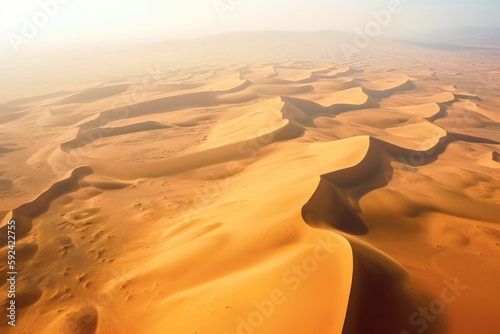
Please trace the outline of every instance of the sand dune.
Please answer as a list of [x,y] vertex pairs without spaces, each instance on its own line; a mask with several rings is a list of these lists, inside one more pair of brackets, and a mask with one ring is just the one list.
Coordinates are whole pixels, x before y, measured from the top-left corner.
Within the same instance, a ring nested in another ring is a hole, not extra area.
[[426,104],[412,106],[398,107],[394,108],[402,112],[407,113],[415,117],[418,117],[430,120],[433,120],[440,117],[444,115],[444,108],[437,103],[430,103]]
[[[16,221],[16,237],[18,240],[25,236],[32,228],[32,220],[46,211],[54,199],[78,187],[78,180],[85,175],[89,175],[93,171],[87,167],[79,167],[72,172],[70,177],[54,184],[47,190],[41,194],[34,200],[32,202],[26,203],[12,210],[12,219]],[[3,226],[0,231],[1,235],[6,235],[7,227]],[[2,248],[7,244],[7,239],[2,237],[1,244]]]
[[128,108],[123,108],[115,110],[110,110],[100,113],[98,117],[81,125],[81,129],[91,129],[100,125],[104,125],[113,120],[117,120],[130,117],[135,117],[155,113],[165,112],[170,110],[174,110],[182,108],[217,106],[219,98],[222,103],[236,103],[239,100],[246,100],[245,96],[241,97],[236,96],[233,102],[230,96],[224,98],[223,94],[229,94],[244,88],[250,82],[246,82],[241,85],[227,90],[222,93],[212,92],[210,91],[174,96],[156,100],[140,103],[132,109]]
[[340,91],[320,98],[314,101],[326,108],[331,107],[337,104],[363,105],[367,103],[369,99],[368,95],[364,94],[361,88],[352,88],[352,89]]
[[[422,45],[384,39],[350,59],[331,47],[344,35],[275,33],[269,32],[230,35],[168,45],[168,52],[137,50],[119,65],[123,73],[80,71],[52,79],[28,94],[17,87],[0,108],[0,247],[6,251],[8,220],[16,220],[18,276],[18,317],[16,329],[9,327],[5,316],[0,322],[1,333],[130,333],[268,334],[447,333],[498,333],[500,229],[500,146],[498,110],[500,103],[495,85],[484,88],[479,76],[499,72],[496,50],[485,51],[479,58],[473,49],[442,50]],[[146,56],[161,68],[146,84],[142,58]],[[0,285],[4,299],[7,286],[5,279]],[[214,53],[213,43],[227,46]]]
[[399,91],[404,91],[413,89],[415,87],[412,81],[406,75],[401,77],[397,77],[389,81],[385,81],[384,79],[380,80],[377,78],[370,82],[362,84],[363,89],[370,95],[374,97],[380,98],[384,98],[389,96]]
[[432,103],[445,104],[450,104],[456,101],[456,98],[454,94],[450,92],[442,92],[437,94],[428,92],[430,93],[422,93],[400,94],[393,97],[391,102],[395,104],[396,103],[400,105],[403,104],[407,106],[409,100],[416,105]]
[[127,85],[117,85],[113,86],[99,87],[89,89],[72,95],[68,97],[62,99],[54,105],[62,104],[77,103],[83,103],[92,102],[103,98],[108,97],[119,94],[123,92],[130,87]]
[[363,93],[362,89],[358,87],[333,93],[334,94],[322,95],[316,95],[309,97],[312,100],[306,99],[282,96],[282,99],[287,103],[294,106],[299,109],[304,113],[310,116],[325,114],[332,115],[354,110],[363,109],[379,105],[371,98],[367,95]]
[[433,124],[426,121],[422,122],[414,123],[409,125],[405,125],[393,128],[388,128],[384,130],[388,133],[398,137],[393,143],[407,148],[422,151],[431,149],[440,142],[443,142],[449,140],[447,131]]
[[351,67],[345,67],[343,68],[338,68],[328,71],[321,71],[312,73],[318,78],[323,79],[334,79],[341,76],[345,76],[349,74],[351,74],[355,72]]
[[121,127],[107,128],[98,128],[87,131],[81,133],[74,139],[68,142],[61,144],[61,149],[66,152],[68,152],[73,149],[81,147],[91,143],[95,140],[101,138],[112,136],[117,136],[132,133],[146,131],[150,131],[159,129],[163,129],[171,127],[170,125],[160,123],[158,122],[150,121],[148,122],[143,122]]
[[[286,121],[283,126],[269,132],[250,139],[209,149],[202,151],[168,159],[147,163],[134,164],[130,163],[116,163],[88,157],[80,156],[78,160],[85,163],[98,173],[114,178],[125,180],[130,180],[145,177],[157,177],[171,175],[213,165],[235,160],[245,159],[257,154],[260,149],[275,142],[292,139],[300,136],[303,132],[303,128],[292,121]],[[54,152],[49,161],[51,164],[60,166],[72,160],[65,151],[77,147],[82,144],[88,144],[85,140],[81,142],[77,140],[66,143],[61,146],[61,152]]]

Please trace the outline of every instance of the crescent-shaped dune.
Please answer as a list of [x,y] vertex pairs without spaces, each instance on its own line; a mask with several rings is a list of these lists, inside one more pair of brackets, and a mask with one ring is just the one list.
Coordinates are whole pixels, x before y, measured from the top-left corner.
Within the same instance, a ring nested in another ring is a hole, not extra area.
[[415,87],[412,81],[406,75],[401,77],[395,78],[389,81],[376,81],[374,80],[367,83],[362,83],[363,90],[369,95],[374,97],[381,98],[387,97],[399,91],[404,91],[411,90]]
[[367,103],[369,99],[368,95],[366,95],[360,87],[344,90],[316,98],[314,101],[324,107],[332,107],[333,105],[342,104],[358,105],[359,106]]
[[424,121],[412,124],[400,126],[398,127],[385,129],[386,132],[397,137],[394,141],[398,146],[424,151],[432,148],[438,143],[442,141],[448,140],[448,135],[447,131],[427,121]]
[[378,106],[378,103],[364,93],[360,87],[344,90],[327,95],[313,96],[308,97],[308,99],[289,97],[281,97],[284,101],[289,103],[300,109],[304,113],[311,116],[325,114],[332,115],[355,110],[365,109]]
[[399,111],[406,113],[412,116],[426,119],[431,120],[435,119],[444,115],[444,107],[443,107],[437,103],[427,103],[427,104],[399,107],[394,107]]
[[313,79],[313,75],[310,70],[297,69],[293,68],[278,68],[277,70],[276,68],[277,76],[274,78],[285,80],[286,82],[290,82],[303,83],[308,82]]
[[315,77],[322,79],[333,79],[337,78],[341,76],[345,76],[354,72],[352,68],[348,66],[346,67],[331,70],[323,73],[313,73]]

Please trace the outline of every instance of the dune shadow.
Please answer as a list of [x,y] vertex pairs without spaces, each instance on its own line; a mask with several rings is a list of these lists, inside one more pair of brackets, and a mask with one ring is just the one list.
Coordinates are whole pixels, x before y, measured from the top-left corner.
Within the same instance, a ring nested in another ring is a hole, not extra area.
[[[386,186],[394,176],[394,161],[408,165],[419,165],[431,163],[444,151],[453,138],[445,136],[427,151],[417,151],[404,148],[373,138],[369,138],[370,143],[363,159],[357,165],[322,175],[317,189],[302,209],[302,217],[307,224],[316,228],[332,228],[345,237],[350,243],[353,253],[353,278],[346,316],[342,334],[403,334],[416,333],[425,325],[426,333],[435,334],[444,332],[445,324],[443,318],[435,318],[432,322],[423,319],[417,310],[427,307],[434,298],[414,289],[409,289],[408,282],[409,275],[403,267],[387,256],[358,238],[369,233],[369,229],[363,220],[359,200],[369,192]],[[415,154],[420,159],[412,159]]]
[[430,334],[446,333],[446,325],[442,318],[434,317],[433,321],[428,321],[418,313],[420,308],[428,308],[434,297],[409,289],[407,285],[409,275],[401,266],[383,254],[365,244],[347,236],[353,250],[353,277],[350,296],[342,334],[406,334],[424,332]]
[[[49,188],[32,201],[22,205],[12,211],[12,218],[10,219],[16,221],[16,241],[18,241],[28,234],[32,228],[32,223],[33,219],[45,213],[49,208],[51,203],[56,199],[67,193],[74,192],[80,188],[78,181],[85,176],[92,174],[94,172],[89,167],[83,166],[84,167],[79,167],[72,171],[71,176],[66,179],[56,182]],[[0,249],[8,244],[8,232],[7,225],[0,228]]]

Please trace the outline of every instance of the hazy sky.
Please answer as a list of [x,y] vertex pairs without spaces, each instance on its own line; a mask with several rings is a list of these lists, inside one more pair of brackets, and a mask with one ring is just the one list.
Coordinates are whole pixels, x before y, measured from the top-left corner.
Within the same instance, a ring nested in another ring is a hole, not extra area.
[[[351,0],[347,1],[327,0],[107,0],[0,0],[0,55],[11,55],[31,53],[46,47],[84,48],[95,45],[108,45],[195,37],[230,31],[261,30],[281,30],[310,31],[324,29],[333,29],[353,32],[356,27],[363,28],[373,18],[370,13],[386,9],[392,0]],[[465,26],[493,27],[500,22],[500,0],[400,0],[402,11],[391,18],[391,22],[383,31],[388,34],[408,32]]]

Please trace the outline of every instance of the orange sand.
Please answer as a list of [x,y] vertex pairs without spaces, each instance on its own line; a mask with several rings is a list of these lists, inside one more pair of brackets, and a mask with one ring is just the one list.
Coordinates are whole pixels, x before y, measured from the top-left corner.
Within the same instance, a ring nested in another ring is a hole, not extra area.
[[[482,85],[481,76],[500,80],[497,50],[483,50],[481,59],[472,51],[442,51],[392,42],[364,50],[353,59],[322,49],[326,33],[316,33],[309,46],[299,47],[303,37],[290,35],[276,43],[237,44],[243,36],[209,37],[194,56],[188,44],[176,43],[176,53],[168,53],[169,45],[130,52],[138,57],[116,57],[114,63],[90,68],[84,59],[73,68],[63,67],[54,75],[29,68],[11,68],[9,73],[40,81],[32,92],[18,82],[6,85],[0,107],[0,201],[1,271],[6,272],[6,224],[11,218],[17,222],[17,326],[13,329],[2,315],[0,325],[1,333],[95,333],[252,334],[414,333],[497,334],[500,327],[500,225],[500,93],[497,88],[476,90]],[[6,281],[0,281],[0,299],[7,296]],[[255,33],[254,42],[265,33]]]

